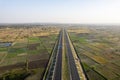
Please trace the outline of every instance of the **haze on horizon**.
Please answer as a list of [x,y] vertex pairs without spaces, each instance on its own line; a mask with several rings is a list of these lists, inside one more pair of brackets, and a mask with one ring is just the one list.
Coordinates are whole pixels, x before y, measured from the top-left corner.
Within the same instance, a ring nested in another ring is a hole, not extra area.
[[53,23],[99,23],[116,24],[120,24],[120,0],[0,0],[0,23],[37,23],[41,22],[46,23],[46,22]]

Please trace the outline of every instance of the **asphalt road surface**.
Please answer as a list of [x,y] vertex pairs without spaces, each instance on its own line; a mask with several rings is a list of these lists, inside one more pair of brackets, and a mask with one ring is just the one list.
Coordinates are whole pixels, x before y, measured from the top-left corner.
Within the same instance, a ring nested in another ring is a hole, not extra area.
[[58,47],[57,58],[56,57],[57,62],[56,60],[55,71],[53,76],[53,80],[61,80],[62,76],[61,78],[62,74],[62,33],[61,31],[60,35]]
[[72,51],[70,47],[70,44],[68,38],[66,30],[64,33],[65,33],[64,39],[65,39],[66,52],[67,52],[68,63],[70,70],[69,68],[70,72],[69,70],[70,74],[71,80],[80,80],[78,72],[76,66],[73,56]]
[[[79,74],[75,63],[72,51],[70,45],[67,33],[65,30],[63,30],[62,30],[59,37],[58,45],[56,59],[55,66],[53,71],[52,80],[62,80],[62,38],[64,38],[65,42],[66,51],[68,63],[69,68],[68,66],[70,74],[70,80],[80,80]],[[63,32],[64,31],[64,35],[63,37]]]

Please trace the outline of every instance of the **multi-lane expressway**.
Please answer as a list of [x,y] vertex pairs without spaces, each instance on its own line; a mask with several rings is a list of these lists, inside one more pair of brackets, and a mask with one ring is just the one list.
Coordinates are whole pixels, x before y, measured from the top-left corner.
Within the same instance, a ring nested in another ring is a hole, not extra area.
[[[66,76],[61,74],[64,72],[64,71],[62,67],[63,63],[64,63],[62,59],[63,59],[62,55],[64,55],[66,53],[68,64],[67,63],[69,70],[68,68],[69,72],[69,79],[72,80],[87,80],[87,79],[84,72],[79,59],[77,56],[77,53],[75,51],[71,41],[67,32],[65,29],[62,29],[59,35],[59,37],[54,50],[53,49],[53,53],[51,55],[50,62],[49,60],[48,66],[46,70],[45,74],[43,78],[43,80],[64,80],[63,77],[64,76]],[[63,51],[64,50],[66,51]]]

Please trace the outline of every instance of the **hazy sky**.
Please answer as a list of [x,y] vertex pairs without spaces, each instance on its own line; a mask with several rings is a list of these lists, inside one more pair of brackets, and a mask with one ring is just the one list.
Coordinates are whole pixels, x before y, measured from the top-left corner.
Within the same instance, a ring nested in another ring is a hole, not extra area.
[[67,23],[120,23],[120,0],[0,0],[0,23],[19,23],[42,22],[46,22]]

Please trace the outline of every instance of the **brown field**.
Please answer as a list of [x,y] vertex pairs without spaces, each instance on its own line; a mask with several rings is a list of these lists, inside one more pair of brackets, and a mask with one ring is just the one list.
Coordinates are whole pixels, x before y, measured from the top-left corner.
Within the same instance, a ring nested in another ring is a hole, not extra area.
[[[33,70],[33,69],[37,71],[38,68],[38,71],[41,70],[40,72],[37,72],[31,75],[37,75],[39,73],[39,78],[42,78],[42,76],[47,65],[49,58],[49,57],[57,39],[58,33],[59,35],[60,28],[57,28],[53,26],[52,27],[44,26],[45,27],[38,26],[36,27],[32,26],[28,28],[26,27],[12,27],[7,26],[5,27],[0,29],[0,42],[5,42],[3,43],[11,42],[12,44],[11,46],[7,47],[0,47],[0,73],[1,75],[7,72],[12,72],[14,70],[19,69],[26,68],[26,64],[29,64],[28,65],[28,69],[29,71]],[[27,63],[26,62],[27,59]]]

